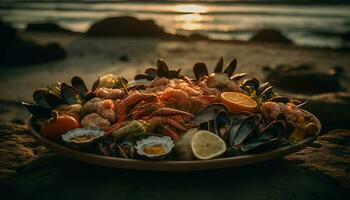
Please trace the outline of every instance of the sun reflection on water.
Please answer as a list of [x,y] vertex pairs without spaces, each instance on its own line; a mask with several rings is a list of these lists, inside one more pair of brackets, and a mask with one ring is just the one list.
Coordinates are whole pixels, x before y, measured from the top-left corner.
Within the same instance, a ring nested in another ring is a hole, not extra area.
[[179,4],[181,5],[177,5],[174,7],[174,11],[181,13],[185,13],[182,15],[180,15],[175,18],[176,24],[176,29],[181,29],[190,31],[197,30],[201,30],[203,27],[203,22],[207,21],[211,21],[210,20],[209,16],[204,16],[203,14],[208,12],[208,8],[204,6],[193,4]]
[[174,9],[176,12],[187,13],[204,13],[208,12],[208,8],[205,6],[198,5],[194,4],[179,4],[181,5],[176,5]]

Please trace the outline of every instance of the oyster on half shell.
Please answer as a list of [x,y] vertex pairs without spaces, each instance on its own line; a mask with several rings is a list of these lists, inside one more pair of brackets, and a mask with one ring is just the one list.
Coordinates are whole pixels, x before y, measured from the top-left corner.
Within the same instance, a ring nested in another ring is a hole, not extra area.
[[174,146],[174,144],[170,137],[166,136],[151,136],[149,137],[141,140],[137,142],[135,146],[137,154],[138,154],[143,157],[145,157],[151,159],[160,159],[165,157],[170,154]]
[[69,146],[76,149],[85,149],[90,147],[94,145],[98,139],[102,137],[105,133],[104,131],[98,128],[94,127],[86,127],[84,128],[79,128],[69,131],[63,135],[61,136],[63,141]]

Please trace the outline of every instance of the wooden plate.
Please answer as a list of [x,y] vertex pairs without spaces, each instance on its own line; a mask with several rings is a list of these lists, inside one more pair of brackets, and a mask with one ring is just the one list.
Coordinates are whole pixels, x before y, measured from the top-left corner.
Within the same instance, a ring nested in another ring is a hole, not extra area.
[[263,153],[215,159],[200,161],[202,160],[186,161],[150,161],[113,157],[109,157],[95,154],[87,153],[71,149],[63,145],[53,142],[42,137],[40,133],[34,128],[34,118],[30,117],[27,122],[27,125],[34,138],[44,146],[61,155],[75,159],[84,162],[97,165],[119,168],[141,170],[164,171],[190,171],[205,170],[223,168],[246,165],[257,163],[274,159],[293,153],[312,143],[316,139],[320,132],[321,128],[321,123],[313,114],[307,113],[314,117],[319,129],[318,133],[313,137],[309,137],[295,144],[283,147]]

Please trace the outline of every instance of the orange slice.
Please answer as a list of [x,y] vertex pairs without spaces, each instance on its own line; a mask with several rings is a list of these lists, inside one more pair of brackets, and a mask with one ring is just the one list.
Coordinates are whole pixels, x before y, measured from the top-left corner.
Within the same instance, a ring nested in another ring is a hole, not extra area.
[[243,112],[241,111],[254,112],[256,109],[257,105],[255,101],[248,96],[244,94],[236,92],[222,92],[220,98],[221,102],[227,106],[230,110],[232,112]]

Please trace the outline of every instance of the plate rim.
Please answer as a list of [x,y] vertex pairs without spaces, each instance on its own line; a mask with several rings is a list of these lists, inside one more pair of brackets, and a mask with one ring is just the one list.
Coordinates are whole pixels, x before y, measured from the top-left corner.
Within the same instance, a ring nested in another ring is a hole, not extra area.
[[27,126],[29,131],[34,139],[47,148],[60,155],[91,164],[96,165],[118,168],[127,169],[153,171],[191,171],[208,170],[232,167],[247,165],[271,160],[294,153],[314,142],[321,132],[322,127],[319,119],[307,111],[303,110],[303,111],[312,116],[315,120],[319,129],[315,136],[306,138],[294,144],[278,148],[267,152],[255,154],[243,155],[205,160],[177,161],[172,161],[168,160],[164,161],[152,161],[105,156],[91,153],[88,153],[72,149],[68,147],[52,141],[43,138],[39,132],[33,126],[35,118],[31,115],[27,120]]

